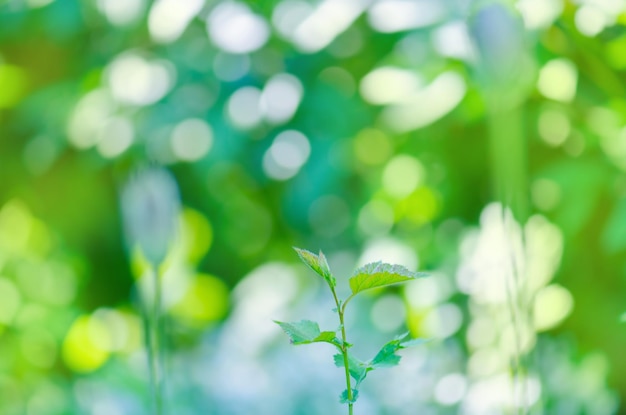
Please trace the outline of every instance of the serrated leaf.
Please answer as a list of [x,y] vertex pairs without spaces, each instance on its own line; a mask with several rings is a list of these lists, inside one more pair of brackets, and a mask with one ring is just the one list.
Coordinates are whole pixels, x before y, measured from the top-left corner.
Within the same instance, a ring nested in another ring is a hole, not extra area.
[[348,397],[348,393],[347,389],[345,390],[344,390],[340,396],[340,403],[344,404],[347,403],[355,403],[358,398],[358,390],[356,389],[352,389],[352,397],[351,401]]
[[308,320],[302,320],[302,321],[290,323],[275,321],[275,323],[279,325],[288,336],[292,344],[297,345],[304,344],[308,344],[316,342],[327,342],[339,347],[341,346],[340,340],[336,338],[336,333],[332,331],[321,331],[319,327],[318,323]]
[[353,295],[365,290],[400,283],[418,278],[427,276],[427,273],[417,272],[413,272],[402,266],[383,263],[381,261],[367,264],[355,271],[349,282]]
[[[350,375],[354,378],[357,384],[361,383],[365,378],[368,372],[373,369],[366,363],[362,361],[354,356],[348,352],[348,359],[349,371]],[[342,368],[344,367],[344,359],[343,354],[336,354],[333,356],[335,365]]]
[[427,341],[426,339],[412,339],[404,340],[408,336],[408,332],[395,338],[384,345],[373,359],[367,364],[374,368],[395,366],[400,362],[401,356],[397,355],[396,352],[402,349],[419,345]]
[[320,251],[318,255],[306,250],[294,247],[294,249],[297,253],[300,259],[319,275],[323,277],[333,289],[336,285],[336,281],[330,270],[326,259],[323,253]]

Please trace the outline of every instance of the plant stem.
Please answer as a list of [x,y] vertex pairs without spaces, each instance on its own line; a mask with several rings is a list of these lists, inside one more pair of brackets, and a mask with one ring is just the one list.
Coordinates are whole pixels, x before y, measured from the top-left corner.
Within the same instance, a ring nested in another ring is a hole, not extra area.
[[342,340],[341,351],[343,356],[345,372],[347,392],[349,415],[353,415],[353,394],[351,385],[349,368],[347,339],[344,322],[344,313],[345,309],[341,305],[337,297],[334,287],[331,286],[331,290],[337,307],[337,312],[339,316],[340,324],[341,328]]

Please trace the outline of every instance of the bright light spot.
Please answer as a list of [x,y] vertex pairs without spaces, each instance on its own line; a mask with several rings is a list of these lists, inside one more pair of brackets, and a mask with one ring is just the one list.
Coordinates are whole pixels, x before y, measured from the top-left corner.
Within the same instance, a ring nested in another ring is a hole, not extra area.
[[174,70],[168,61],[156,61],[150,62],[140,55],[133,52],[126,52],[119,56],[107,67],[106,76],[113,95],[117,100],[124,103],[141,106],[155,103],[165,96],[174,84]]
[[266,43],[269,38],[270,34],[269,26],[263,17],[259,15],[253,14],[247,5],[237,2],[229,1],[219,3],[211,12],[207,20],[207,31],[213,43],[221,49],[228,52],[235,53],[248,53],[259,49]]
[[103,90],[96,90],[84,96],[79,102],[73,111],[70,117],[67,128],[68,138],[71,144],[80,149],[87,149],[95,145],[100,137],[100,130],[115,110],[115,104],[108,93]]
[[124,26],[134,22],[139,18],[145,7],[145,0],[97,0],[96,5],[98,9],[109,21],[113,26]]
[[360,92],[364,99],[370,103],[377,105],[382,105],[401,102],[406,100],[417,92],[424,82],[415,71],[388,66],[376,68],[365,76],[361,81],[360,86]]
[[421,163],[414,157],[407,155],[398,155],[391,160],[385,167],[382,178],[382,182],[385,189],[390,195],[398,198],[402,198],[411,194],[424,181],[425,171]]
[[447,11],[444,3],[436,0],[382,0],[374,3],[368,12],[368,20],[371,26],[379,32],[388,33],[408,30],[432,25],[442,20],[446,15]]
[[[100,308],[94,312],[90,320],[90,327],[96,337],[100,339],[98,346],[103,350],[110,352],[114,352],[123,350],[128,347],[130,335],[130,328],[124,315],[119,311],[112,309]],[[106,336],[98,331],[106,328]]]
[[420,186],[399,204],[397,206],[397,213],[409,219],[416,224],[423,224],[432,221],[438,213],[440,208],[440,204],[438,200],[438,196],[433,189],[427,186]]
[[196,276],[189,286],[186,292],[179,302],[172,307],[171,311],[173,315],[184,320],[189,324],[202,326],[208,323],[217,321],[224,317],[228,309],[229,303],[229,290],[225,283],[213,276],[205,274],[201,274]]
[[549,145],[553,147],[557,147],[565,143],[571,131],[571,126],[570,121],[566,114],[563,111],[548,109],[541,112],[538,122],[538,128],[540,137]]
[[392,154],[393,150],[393,146],[390,137],[380,130],[371,128],[366,128],[358,133],[354,139],[353,144],[356,158],[363,163],[369,165],[378,165],[387,161]]
[[453,373],[445,376],[440,379],[435,387],[434,394],[435,399],[441,404],[446,405],[453,405],[461,401],[465,394],[467,389],[467,380],[464,375],[457,373]]
[[234,347],[241,348],[244,354],[254,356],[262,345],[274,338],[278,334],[274,328],[264,323],[270,319],[280,319],[286,315],[286,309],[298,291],[298,279],[292,267],[279,263],[267,263],[255,269],[238,283],[233,292],[235,303],[235,308],[229,320],[231,324],[229,326]]
[[296,111],[303,95],[303,87],[301,82],[295,76],[283,73],[273,76],[266,84],[261,95],[260,102],[260,107],[266,119],[270,122],[277,124],[285,123],[291,119]]
[[447,300],[454,291],[451,283],[445,275],[436,273],[426,278],[420,278],[406,285],[404,293],[407,301],[412,308],[419,309],[425,309],[433,307],[442,302]]
[[88,316],[81,316],[74,321],[67,334],[63,343],[63,357],[65,362],[71,370],[81,373],[91,372],[99,368],[108,360],[109,354],[101,345],[104,341],[109,342],[108,332],[101,322]]
[[607,18],[603,12],[593,5],[584,5],[578,9],[575,15],[575,25],[582,34],[589,37],[593,37],[600,33],[608,24]]
[[207,218],[201,212],[188,208],[184,208],[182,216],[181,243],[183,251],[187,253],[187,257],[191,262],[195,263],[201,259],[209,250],[213,242],[213,227]]
[[314,8],[307,1],[293,0],[284,0],[274,7],[272,17],[272,22],[280,34],[285,38],[290,39],[293,35],[297,27],[310,15]]
[[456,304],[450,303],[445,303],[429,311],[424,318],[423,323],[422,321],[424,336],[442,339],[454,335],[460,328],[462,324],[463,318],[462,312]]
[[263,160],[263,167],[266,174],[270,177],[277,180],[286,180],[296,175],[307,160],[310,154],[311,149],[308,139],[301,132],[294,130],[287,130],[280,133],[274,140],[272,144],[265,154]]
[[131,121],[126,118],[120,117],[111,117],[104,123],[98,133],[99,135],[97,147],[98,150],[101,155],[106,158],[113,158],[118,156],[128,149],[133,142],[134,136],[134,129]]
[[21,304],[21,297],[19,292],[14,283],[10,280],[0,276],[0,323],[7,325],[11,324]]
[[262,118],[260,108],[261,91],[254,87],[242,87],[233,93],[229,99],[227,105],[227,109],[228,115],[234,126],[243,129],[250,129],[259,124]]
[[21,202],[17,200],[13,200],[6,203],[0,211],[0,247],[9,252],[19,252],[27,246],[29,239],[33,230],[33,219],[27,207]]
[[483,347],[472,353],[467,363],[468,373],[471,377],[485,377],[501,371],[502,370],[508,368],[508,363],[506,357],[496,349],[491,347]]
[[510,407],[514,406],[527,408],[532,406],[539,400],[541,393],[541,384],[536,378],[532,377],[525,378],[519,377],[513,380],[508,373],[494,376],[476,382],[471,385],[462,403],[463,413],[470,414],[484,414],[501,413],[503,407]]
[[454,72],[445,72],[437,77],[433,82],[401,103],[395,104],[388,107],[383,110],[382,117],[385,123],[396,132],[405,132],[426,126],[436,121],[444,116],[454,109],[461,101],[465,95],[466,89],[465,82],[461,76]]
[[470,62],[475,61],[476,53],[472,44],[467,26],[464,21],[453,21],[442,25],[433,32],[433,41],[435,48],[441,56],[459,59]]
[[544,331],[549,330],[557,326],[569,315],[572,310],[574,305],[574,301],[573,297],[569,291],[560,285],[552,284],[540,290],[537,294],[534,305],[534,326],[537,331]]
[[191,118],[183,121],[177,125],[172,131],[171,140],[172,150],[174,154],[179,160],[192,162],[203,158],[209,151],[213,142],[213,132],[210,126],[203,119]]
[[0,109],[12,107],[17,104],[22,97],[26,90],[27,82],[27,78],[25,72],[19,67],[11,65],[2,64],[0,60]]
[[357,222],[360,231],[366,235],[375,236],[381,236],[389,233],[394,223],[394,214],[393,209],[386,201],[374,199],[370,201],[360,209]]
[[217,78],[223,81],[230,82],[235,81],[243,77],[250,70],[250,59],[248,55],[235,54],[231,54],[224,52],[218,52],[213,61],[213,66],[214,72]]
[[558,58],[550,61],[542,68],[540,72],[537,86],[540,92],[546,97],[557,101],[570,102],[574,97],[576,93],[578,75],[576,66],[570,61],[562,58]]
[[308,217],[309,223],[315,232],[326,237],[333,237],[342,233],[350,225],[350,210],[346,202],[340,197],[333,195],[326,195],[320,197],[313,202],[309,208]]
[[526,250],[526,254],[528,261],[526,267],[527,284],[526,287],[529,291],[534,293],[546,285],[552,279],[560,264],[563,248],[563,236],[559,227],[551,223],[544,217],[540,215],[533,215],[527,222],[525,228]]
[[480,304],[505,304],[508,300],[508,286],[515,271],[524,266],[524,250],[521,237],[522,231],[509,209],[504,209],[500,204],[493,203],[485,207],[480,218],[481,229],[479,233],[467,235],[461,244],[462,262],[457,271],[457,283],[460,291],[471,295],[473,300]]
[[298,26],[293,33],[293,40],[298,48],[305,52],[313,53],[319,51],[327,46],[341,33],[350,27],[350,26],[364,10],[366,1],[362,0],[323,0],[314,11],[309,14]]
[[387,237],[378,238],[368,243],[358,261],[358,266],[362,266],[368,263],[380,261],[392,264],[400,264],[410,270],[416,270],[418,266],[418,259],[417,254],[413,248],[395,239]]
[[531,189],[531,198],[534,205],[541,210],[546,211],[554,209],[559,203],[561,199],[561,189],[557,183],[548,179],[538,179],[533,182]]
[[563,9],[563,0],[518,0],[517,5],[516,5],[522,16],[526,28],[531,30],[540,29],[544,29],[550,26],[560,15]]
[[536,332],[525,322],[520,322],[516,325],[507,322],[501,327],[498,342],[500,352],[509,357],[530,352],[534,347],[536,343]]
[[378,330],[385,332],[392,332],[397,330],[404,324],[406,317],[406,308],[403,302],[397,295],[387,294],[377,299],[372,308],[370,313],[370,317],[373,324]]
[[198,13],[204,5],[204,0],[187,0],[183,1],[173,0],[156,0],[151,8],[148,17],[148,28],[153,40],[159,43],[171,43],[180,37],[190,22]]
[[623,170],[626,170],[626,128],[622,128],[618,133],[602,134],[600,142],[602,148],[614,163]]
[[493,321],[487,318],[475,317],[471,322],[466,332],[467,342],[469,346],[475,349],[482,348],[493,344],[496,338],[496,329]]

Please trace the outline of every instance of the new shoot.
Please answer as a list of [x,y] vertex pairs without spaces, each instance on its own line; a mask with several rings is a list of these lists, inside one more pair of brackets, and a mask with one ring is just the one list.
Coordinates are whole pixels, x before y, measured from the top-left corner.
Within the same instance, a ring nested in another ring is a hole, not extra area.
[[400,283],[427,276],[427,273],[419,273],[410,271],[402,266],[378,262],[370,263],[356,270],[349,280],[351,293],[344,301],[338,298],[336,292],[336,280],[331,272],[324,254],[320,251],[319,256],[304,249],[294,248],[302,261],[316,273],[324,279],[331,291],[336,307],[333,311],[338,314],[339,326],[335,331],[321,331],[318,323],[308,320],[290,323],[275,321],[287,334],[292,344],[297,345],[316,343],[328,343],[334,346],[338,352],[334,357],[335,366],[345,369],[346,388],[340,396],[340,402],[348,405],[348,414],[353,415],[353,406],[358,398],[358,389],[369,372],[378,368],[394,366],[399,363],[400,357],[396,352],[402,349],[423,343],[424,339],[410,339],[407,332],[386,343],[372,359],[366,361],[358,359],[349,351],[354,344],[348,343],[344,320],[347,304],[358,294],[369,289],[378,288]]

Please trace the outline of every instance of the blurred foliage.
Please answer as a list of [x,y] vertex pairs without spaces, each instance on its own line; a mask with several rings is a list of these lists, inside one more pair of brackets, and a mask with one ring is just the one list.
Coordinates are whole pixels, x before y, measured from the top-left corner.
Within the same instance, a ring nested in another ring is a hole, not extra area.
[[[309,305],[309,313],[319,308],[318,288],[297,264],[291,245],[324,250],[333,269],[349,273],[357,262],[378,259],[434,271],[436,282],[369,299],[351,323],[367,330],[400,331],[391,312],[408,317],[411,332],[443,340],[413,358],[413,372],[393,374],[406,383],[384,382],[360,392],[364,413],[475,413],[511,404],[486,400],[511,379],[525,385],[534,412],[614,414],[626,395],[626,326],[619,321],[626,308],[626,112],[625,89],[626,7],[619,1],[581,0],[472,1],[468,0],[288,0],[239,2],[216,0],[1,0],[0,9],[0,412],[4,414],[145,413],[146,385],[142,332],[141,296],[145,264],[125,237],[120,208],[121,190],[134,170],[153,164],[165,166],[176,177],[183,206],[178,234],[163,268],[171,383],[168,397],[171,413],[277,413],[327,413],[315,398],[326,391],[309,388],[276,363],[290,354],[271,322]],[[308,375],[332,383],[337,372],[327,375],[312,367]],[[239,389],[228,376],[255,380]],[[497,361],[491,373],[476,371],[484,363]],[[231,341],[236,334],[247,339],[244,349]],[[290,365],[312,365],[300,354]],[[391,387],[396,388],[391,400],[380,396]],[[516,348],[506,338],[512,332]]]

